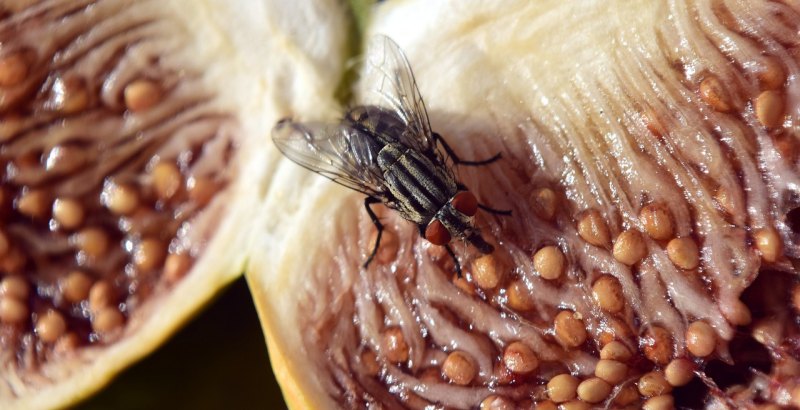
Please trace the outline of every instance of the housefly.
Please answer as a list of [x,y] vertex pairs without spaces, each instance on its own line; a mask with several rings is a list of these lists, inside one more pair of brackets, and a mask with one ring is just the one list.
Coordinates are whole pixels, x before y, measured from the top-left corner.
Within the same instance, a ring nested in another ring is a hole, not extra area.
[[490,164],[500,158],[500,154],[481,161],[461,160],[442,137],[431,129],[426,109],[407,59],[396,43],[387,37],[379,36],[374,41],[365,69],[365,79],[374,84],[374,103],[355,107],[347,111],[340,123],[300,123],[287,119],[280,120],[273,129],[272,138],[279,150],[292,161],[335,182],[366,195],[364,207],[378,231],[375,244],[363,267],[368,267],[379,247],[383,226],[371,208],[372,204],[381,203],[398,211],[403,218],[416,224],[422,237],[436,245],[444,246],[454,260],[457,273],[461,274],[460,265],[449,243],[453,237],[467,241],[485,255],[494,251],[493,246],[486,242],[472,220],[479,208],[491,213],[509,215],[510,211],[496,210],[478,203],[477,199],[456,177],[451,164],[473,166]]

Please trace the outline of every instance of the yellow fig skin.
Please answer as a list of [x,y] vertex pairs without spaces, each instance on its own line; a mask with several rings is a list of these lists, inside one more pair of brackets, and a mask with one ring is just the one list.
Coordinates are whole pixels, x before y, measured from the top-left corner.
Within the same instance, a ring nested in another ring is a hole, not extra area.
[[[292,203],[292,207],[282,208],[281,223],[274,226],[272,234],[282,238],[281,244],[270,246],[263,242],[264,247],[262,252],[252,254],[249,260],[246,275],[267,342],[271,364],[289,407],[293,409],[310,409],[331,408],[337,406],[325,391],[320,379],[309,376],[308,371],[315,368],[312,356],[305,349],[302,339],[302,324],[307,322],[303,311],[297,309],[297,297],[310,288],[314,292],[326,293],[326,289],[317,287],[317,280],[309,280],[318,260],[329,256],[335,243],[311,243],[309,238],[325,234],[334,237],[348,231],[347,225],[358,218],[361,209],[347,190],[311,173],[299,173],[292,171],[296,165],[287,160],[280,164],[278,173],[282,177],[274,179],[272,187],[273,193],[263,205],[263,210],[274,209],[285,201]],[[315,223],[308,223],[308,215],[316,215]],[[308,188],[301,193],[296,190],[297,185]],[[264,237],[258,240],[268,240]]]
[[[275,335],[273,329],[280,327],[262,317],[262,323],[266,342],[268,346],[276,346],[269,349],[269,358],[275,378],[279,381],[284,400],[289,408],[294,409],[312,409],[317,408],[306,386],[300,383],[302,376],[293,371],[288,359],[279,348],[280,344],[280,335]],[[254,291],[252,296],[256,297],[260,292]]]

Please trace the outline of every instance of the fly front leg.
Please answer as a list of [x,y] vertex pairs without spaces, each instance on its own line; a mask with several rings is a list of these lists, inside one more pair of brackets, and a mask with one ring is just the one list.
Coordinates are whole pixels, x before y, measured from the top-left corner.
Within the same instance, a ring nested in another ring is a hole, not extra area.
[[454,252],[450,246],[448,245],[444,245],[444,246],[448,253],[452,258],[454,262],[457,275],[460,279],[462,277],[462,273],[461,269],[460,264]]
[[377,216],[371,208],[370,205],[381,202],[382,201],[374,197],[366,197],[364,203],[365,208],[371,220],[375,226],[377,230],[377,232],[375,244],[368,258],[363,266],[366,269],[375,256],[379,247],[382,234],[384,227]]
[[[459,278],[462,277],[462,273],[461,269],[460,264],[452,248],[448,245],[443,245],[454,262],[456,272]],[[425,239],[425,229],[423,225],[418,225],[419,232],[421,237]]]
[[478,206],[481,209],[487,212],[492,214],[506,216],[511,216],[513,211],[509,210],[501,210],[495,209],[479,203]]
[[[489,213],[497,215],[506,216],[511,216],[513,211],[509,210],[499,210],[485,205],[478,202],[478,207],[483,210]],[[462,191],[468,191],[468,188],[464,185],[458,182],[457,188]]]
[[450,158],[452,158],[455,164],[458,165],[477,166],[486,165],[495,162],[501,158],[501,153],[499,152],[491,158],[484,160],[475,161],[471,161],[461,160],[457,155],[447,143],[442,136],[437,133],[433,133],[433,137],[434,141],[440,143],[443,148]]

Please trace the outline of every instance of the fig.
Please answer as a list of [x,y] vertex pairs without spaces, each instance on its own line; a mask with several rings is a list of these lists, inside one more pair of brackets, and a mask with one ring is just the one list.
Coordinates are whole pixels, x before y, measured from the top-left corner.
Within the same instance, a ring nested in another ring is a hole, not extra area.
[[[270,207],[279,208],[291,191],[297,195],[276,233],[284,240],[251,257],[246,271],[261,317],[275,371],[292,408],[534,408],[720,408],[797,405],[800,398],[795,301],[800,299],[796,274],[798,185],[797,136],[800,9],[792,2],[735,1],[468,3],[432,6],[430,2],[412,1],[376,5],[367,34],[380,33],[394,39],[406,52],[435,131],[442,135],[461,158],[487,158],[500,151],[503,159],[486,167],[457,167],[458,176],[483,204],[513,211],[510,217],[477,212],[476,225],[496,251],[485,256],[464,242],[451,242],[464,273],[460,278],[443,248],[422,239],[416,227],[388,208],[376,213],[392,242],[367,268],[362,267],[374,244],[375,227],[363,207],[363,197],[323,180],[296,194],[304,170],[287,161],[280,163],[292,177],[274,179]],[[367,75],[356,87],[355,102],[372,101],[374,86]]]
[[[343,15],[333,3],[291,6],[264,2],[227,7],[225,2],[168,1],[45,1],[0,1],[0,305],[0,408],[62,408],[102,387],[115,374],[154,349],[244,269],[254,230],[249,222],[269,214],[260,207],[275,164],[264,137],[278,117],[278,107],[291,106],[292,80],[312,89],[303,96],[332,95],[344,52]],[[319,34],[331,31],[324,44],[295,36],[290,44],[280,37],[312,23]],[[320,24],[303,18],[317,13],[327,16]],[[273,58],[286,66],[263,70]],[[281,78],[291,72],[291,81]]]
[[[800,404],[798,242],[798,80],[800,9],[794,2],[714,0],[468,3],[435,5],[419,0],[381,3],[371,10],[363,44],[375,32],[390,36],[406,51],[434,129],[464,158],[488,158],[500,151],[503,159],[485,167],[456,167],[457,174],[480,202],[513,212],[509,217],[479,211],[473,221],[495,250],[486,256],[459,240],[452,243],[459,265],[391,209],[375,207],[385,231],[373,263],[363,266],[378,236],[359,196],[282,158],[266,136],[280,117],[304,121],[333,120],[339,114],[333,97],[346,65],[346,14],[337,3],[293,4],[115,0],[70,2],[4,3],[0,28],[0,158],[4,163],[0,233],[0,324],[3,358],[1,404],[20,408],[64,406],[91,393],[122,368],[153,349],[221,287],[244,270],[259,312],[273,367],[292,408],[490,408],[632,408],[793,406]],[[354,103],[369,102],[373,86],[367,76],[353,87]]]

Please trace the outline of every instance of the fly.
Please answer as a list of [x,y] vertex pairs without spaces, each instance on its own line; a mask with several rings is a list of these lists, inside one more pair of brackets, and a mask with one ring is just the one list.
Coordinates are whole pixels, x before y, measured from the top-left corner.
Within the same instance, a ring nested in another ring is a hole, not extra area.
[[486,254],[493,252],[493,246],[485,241],[473,220],[479,208],[494,214],[508,215],[512,212],[493,209],[479,203],[474,195],[458,180],[448,160],[457,165],[476,166],[487,165],[500,159],[500,153],[486,160],[468,161],[460,159],[442,137],[431,130],[427,112],[407,59],[396,43],[387,37],[379,36],[374,40],[375,47],[367,66],[367,78],[375,82],[378,101],[374,104],[357,106],[347,111],[340,123],[298,123],[286,118],[278,122],[272,132],[273,141],[281,152],[292,161],[335,182],[366,195],[364,206],[377,231],[375,244],[363,267],[368,266],[376,254],[384,227],[370,207],[378,202],[398,211],[403,218],[416,224],[422,237],[436,245],[444,246],[454,261],[457,273],[461,275],[460,265],[449,243],[454,238],[468,241],[480,252]]

